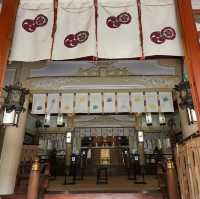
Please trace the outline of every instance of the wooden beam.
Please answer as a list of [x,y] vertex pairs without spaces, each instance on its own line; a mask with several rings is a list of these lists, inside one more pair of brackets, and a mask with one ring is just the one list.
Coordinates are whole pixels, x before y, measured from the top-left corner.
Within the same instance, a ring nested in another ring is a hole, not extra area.
[[14,29],[15,21],[17,10],[19,4],[19,0],[3,0],[3,4],[2,9],[0,13],[0,93],[1,91],[3,86],[5,75],[6,70],[7,68],[8,58],[12,40]]
[[187,67],[192,94],[195,108],[197,113],[199,130],[200,128],[200,51],[199,36],[196,27],[192,9],[191,0],[176,0],[177,4],[178,12],[180,19],[180,24],[181,26],[185,49],[185,59]]

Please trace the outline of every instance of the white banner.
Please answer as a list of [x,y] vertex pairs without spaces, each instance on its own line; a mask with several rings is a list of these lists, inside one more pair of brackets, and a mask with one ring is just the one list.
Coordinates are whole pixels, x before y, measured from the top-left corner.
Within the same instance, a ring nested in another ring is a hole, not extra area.
[[47,108],[46,112],[49,113],[58,113],[59,111],[59,101],[60,97],[59,94],[48,94],[47,103]]
[[138,113],[145,112],[144,101],[144,96],[142,92],[137,92],[135,93],[131,93],[131,102],[132,106],[131,111],[134,113]]
[[174,112],[174,108],[173,104],[172,93],[170,92],[159,92],[160,104],[160,111],[163,112]]
[[102,113],[102,97],[101,93],[90,93],[90,113]]
[[110,58],[108,59],[117,58],[126,58],[141,57],[142,53],[141,54],[140,34],[138,20],[138,15],[137,4],[136,0],[99,0],[98,9],[98,16],[97,21],[98,19],[97,31],[98,53],[98,57],[103,58]]
[[61,99],[61,113],[73,113],[74,111],[74,106],[73,108],[74,102],[74,94],[72,93],[64,93],[66,94],[62,94]]
[[33,97],[32,110],[32,114],[45,114],[45,106],[46,98],[46,94],[34,94]]
[[130,108],[129,97],[129,93],[117,93],[117,112],[130,112]]
[[54,0],[36,0],[38,1],[31,0],[29,1],[25,0],[21,0],[18,10],[16,18],[15,28],[9,60],[12,61],[26,61],[26,62],[43,60],[50,59],[51,54],[52,40],[52,32],[54,16],[53,5]]
[[195,9],[200,9],[200,1],[198,0],[191,0],[192,4],[192,8]]
[[162,1],[158,0],[141,0],[142,27],[143,33],[144,56],[161,55],[183,56],[183,50],[182,42],[178,25],[178,19],[176,15],[176,10],[174,0],[166,0]]
[[104,112],[107,113],[112,113],[116,111],[115,108],[116,108],[115,105],[115,93],[106,93],[102,94],[104,95]]
[[158,99],[157,92],[147,92],[145,93],[146,99],[146,112],[158,112]]
[[88,93],[76,93],[75,108],[75,113],[88,113]]
[[58,10],[57,23],[57,28],[55,36],[52,59],[57,60],[72,59],[89,56],[96,56],[96,40],[95,29],[96,31],[95,24],[95,17],[94,0],[75,0],[77,1],[69,0],[59,0]]

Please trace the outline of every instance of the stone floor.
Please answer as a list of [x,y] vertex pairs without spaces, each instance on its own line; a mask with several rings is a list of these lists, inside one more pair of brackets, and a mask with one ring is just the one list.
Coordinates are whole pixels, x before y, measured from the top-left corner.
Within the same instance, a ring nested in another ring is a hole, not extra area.
[[80,181],[76,181],[76,184],[72,185],[64,185],[64,179],[63,177],[59,177],[55,180],[50,181],[48,190],[46,191],[54,192],[75,193],[129,193],[146,192],[159,191],[158,182],[155,176],[146,176],[145,179],[146,184],[135,184],[133,180],[129,180],[128,181],[127,176],[110,176],[108,179],[108,184],[96,184],[96,177],[85,177],[84,180]]
[[[109,193],[105,194],[62,194],[52,195],[54,194],[49,195],[45,195],[44,199],[162,199],[162,198],[161,194],[157,193],[125,193],[121,194],[113,193]],[[23,199],[27,198],[23,195],[15,195],[13,196],[6,196],[1,199]]]

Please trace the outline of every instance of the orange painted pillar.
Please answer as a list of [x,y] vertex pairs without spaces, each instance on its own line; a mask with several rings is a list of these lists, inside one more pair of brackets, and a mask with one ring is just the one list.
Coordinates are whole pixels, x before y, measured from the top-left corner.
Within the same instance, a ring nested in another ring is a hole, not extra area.
[[3,86],[5,75],[5,74],[7,67],[8,58],[12,40],[14,29],[15,21],[17,10],[19,4],[19,0],[3,0],[3,4],[2,9],[0,13],[0,56],[0,93],[1,91]]
[[191,0],[176,0],[178,13],[180,19],[180,23],[182,31],[183,41],[184,39],[185,55],[185,59],[187,66],[189,76],[189,80],[191,88],[192,94],[193,99],[196,112],[197,112],[199,130],[200,128],[200,77],[200,50],[199,37],[197,32],[195,23],[192,10]]
[[178,185],[178,180],[176,171],[174,165],[173,161],[169,159],[168,161],[167,159],[167,170],[166,168],[167,176],[167,181],[168,195],[169,199],[180,199]]
[[39,190],[40,168],[39,158],[36,158],[32,166],[32,169],[30,174],[28,186],[27,199],[37,199],[38,197]]

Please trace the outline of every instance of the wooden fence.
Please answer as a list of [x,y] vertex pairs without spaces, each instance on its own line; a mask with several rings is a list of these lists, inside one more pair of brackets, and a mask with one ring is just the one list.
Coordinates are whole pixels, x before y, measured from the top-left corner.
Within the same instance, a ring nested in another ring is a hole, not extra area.
[[200,137],[195,137],[197,138],[192,138],[189,140],[185,141],[185,143],[177,145],[176,150],[176,162],[181,194],[181,198],[184,199],[199,199],[200,197]]

